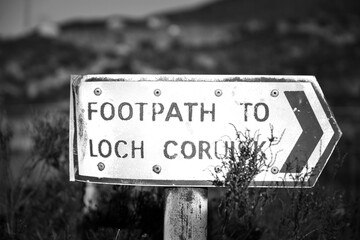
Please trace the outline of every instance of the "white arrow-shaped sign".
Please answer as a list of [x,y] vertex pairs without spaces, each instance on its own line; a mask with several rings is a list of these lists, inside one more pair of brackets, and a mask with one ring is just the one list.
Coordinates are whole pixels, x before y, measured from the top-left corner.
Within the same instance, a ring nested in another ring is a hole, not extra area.
[[239,134],[244,134],[257,139],[255,142],[264,152],[265,159],[260,170],[251,183],[252,187],[288,187],[311,186],[315,184],[341,135],[341,132],[315,78],[311,76],[244,76],[222,75],[87,75],[85,76],[73,76],[71,87],[70,154],[70,179],[100,183],[166,186],[212,186],[218,168],[231,152],[239,148]]

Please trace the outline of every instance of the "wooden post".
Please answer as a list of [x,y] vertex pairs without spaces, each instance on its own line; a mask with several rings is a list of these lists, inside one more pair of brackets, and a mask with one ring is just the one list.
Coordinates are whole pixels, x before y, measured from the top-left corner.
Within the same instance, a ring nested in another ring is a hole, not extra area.
[[199,240],[207,240],[207,226],[208,204],[208,188],[184,188],[180,187],[178,188],[165,188],[165,194],[166,200],[165,204],[164,227],[164,240],[188,240],[192,239]]

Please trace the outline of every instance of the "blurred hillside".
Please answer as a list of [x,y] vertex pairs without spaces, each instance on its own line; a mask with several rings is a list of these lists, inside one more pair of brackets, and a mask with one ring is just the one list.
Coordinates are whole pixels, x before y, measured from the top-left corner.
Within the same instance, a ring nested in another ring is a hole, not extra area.
[[252,19],[259,19],[265,21],[270,21],[282,19],[289,19],[296,20],[311,17],[325,13],[332,13],[345,16],[351,14],[358,15],[360,10],[360,4],[355,0],[335,0],[331,1],[321,0],[293,0],[289,1],[285,0],[272,0],[274,1],[258,0],[249,1],[243,0],[225,0],[223,1],[218,1],[208,5],[202,6],[190,11],[182,11],[170,13],[165,13],[165,15],[173,21],[186,21],[193,22],[193,21],[222,23],[227,22],[237,22]]
[[[21,132],[24,121],[36,112],[47,110],[68,110],[69,92],[69,79],[71,74],[100,73],[190,73],[215,74],[281,74],[312,75],[316,76],[344,132],[342,143],[346,147],[342,150],[349,153],[348,166],[350,171],[359,171],[359,165],[356,160],[360,152],[356,149],[360,115],[359,103],[360,91],[359,70],[360,56],[360,24],[359,5],[356,1],[294,1],[278,0],[269,2],[264,0],[248,1],[216,1],[208,5],[184,11],[159,14],[139,20],[127,19],[117,16],[86,21],[72,21],[59,24],[48,23],[42,25],[34,32],[18,39],[0,40],[0,107],[12,118],[16,128]],[[20,145],[29,145],[21,134],[15,136],[13,147],[22,149]],[[346,181],[355,181],[357,174],[353,172]]]

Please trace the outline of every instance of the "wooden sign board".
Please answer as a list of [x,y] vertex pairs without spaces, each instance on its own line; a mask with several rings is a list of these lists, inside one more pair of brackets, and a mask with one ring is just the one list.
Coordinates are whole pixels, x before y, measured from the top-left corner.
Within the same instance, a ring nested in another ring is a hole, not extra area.
[[[252,183],[252,187],[297,187],[299,179],[306,182],[308,186],[313,186],[317,180],[341,135],[341,132],[315,78],[311,76],[251,76],[217,75],[85,75],[83,76],[72,76],[70,112],[70,180],[112,184],[165,186],[189,186],[208,187],[213,186],[214,175],[221,164],[239,144],[238,133],[246,133],[257,138],[257,142],[263,147],[267,159]],[[275,136],[278,142],[270,146],[269,139]]]

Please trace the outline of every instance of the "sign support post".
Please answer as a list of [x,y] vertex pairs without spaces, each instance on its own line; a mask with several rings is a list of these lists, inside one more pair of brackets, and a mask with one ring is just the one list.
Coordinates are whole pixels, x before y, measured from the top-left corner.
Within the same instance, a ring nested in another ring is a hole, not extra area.
[[193,188],[179,187],[177,188],[165,188],[165,203],[164,226],[164,239],[171,240],[191,239],[202,240],[207,240],[207,227],[208,205],[208,188]]

